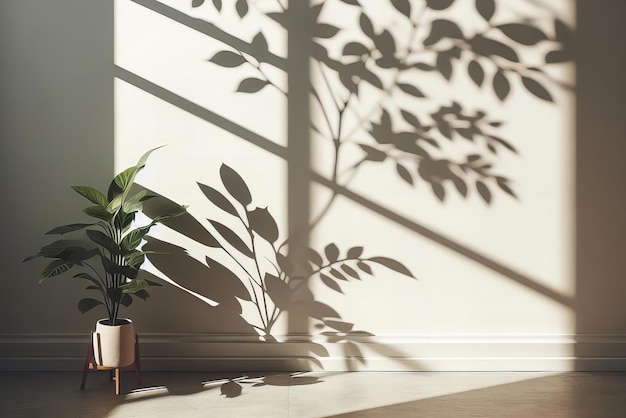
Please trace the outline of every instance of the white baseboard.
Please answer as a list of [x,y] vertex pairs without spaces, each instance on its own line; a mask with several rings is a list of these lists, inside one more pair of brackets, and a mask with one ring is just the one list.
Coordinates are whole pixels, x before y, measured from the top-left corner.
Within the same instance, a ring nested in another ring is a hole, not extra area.
[[[589,371],[626,371],[626,336],[588,335],[422,335],[351,336],[349,341],[328,342],[324,336],[287,336],[278,338],[279,342],[265,342],[252,335],[149,334],[139,334],[142,370],[165,371],[291,371],[314,370],[341,371]],[[81,370],[87,351],[89,336],[80,334],[0,334],[0,371],[72,371]]]

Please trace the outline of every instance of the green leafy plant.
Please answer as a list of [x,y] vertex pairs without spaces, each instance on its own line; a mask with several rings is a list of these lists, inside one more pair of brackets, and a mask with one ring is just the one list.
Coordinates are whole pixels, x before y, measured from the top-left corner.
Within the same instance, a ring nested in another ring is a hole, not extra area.
[[85,232],[81,239],[61,239],[44,246],[36,254],[25,259],[27,261],[41,257],[53,260],[43,268],[39,281],[41,283],[50,278],[59,276],[77,266],[83,270],[72,277],[90,282],[86,289],[99,292],[99,298],[85,297],[78,302],[79,310],[84,313],[101,304],[106,308],[110,325],[116,325],[120,306],[130,306],[133,301],[132,296],[145,300],[150,296],[146,289],[151,286],[161,286],[157,283],[138,277],[139,270],[145,259],[146,252],[140,249],[143,239],[153,226],[185,212],[185,207],[181,206],[178,211],[154,216],[147,225],[139,225],[135,222],[137,214],[143,211],[143,202],[151,197],[145,189],[138,191],[132,190],[137,173],[143,169],[150,154],[159,148],[155,148],[145,153],[135,166],[130,167],[118,174],[111,182],[106,195],[93,187],[83,186],[72,186],[73,190],[94,204],[82,211],[98,221],[94,223],[77,223],[56,227],[45,234],[54,235],[76,234],[80,231]]

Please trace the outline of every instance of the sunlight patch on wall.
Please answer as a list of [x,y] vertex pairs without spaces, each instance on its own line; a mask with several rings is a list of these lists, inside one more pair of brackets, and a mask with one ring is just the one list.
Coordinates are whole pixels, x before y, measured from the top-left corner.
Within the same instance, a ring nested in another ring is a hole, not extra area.
[[[227,317],[221,331],[228,329],[228,315],[240,319],[238,331],[265,328],[265,334],[288,335],[287,323],[268,321],[276,310],[305,318],[311,325],[310,334],[337,339],[359,329],[364,335],[497,334],[566,334],[574,331],[573,210],[573,64],[566,58],[574,19],[572,2],[522,1],[445,2],[312,1],[307,22],[289,22],[290,16],[274,0],[250,3],[250,8],[211,2],[143,1],[116,3],[116,170],[134,162],[146,149],[168,144],[152,156],[138,182],[176,203],[187,204],[196,228],[220,237],[215,222],[223,224],[222,234],[236,258],[219,248],[201,244],[191,236],[159,226],[154,237],[184,249],[176,254],[196,266],[198,278],[218,270],[207,257],[222,264],[235,293],[240,280],[250,293],[224,295],[203,294]],[[287,168],[293,159],[295,137],[287,141],[287,35],[290,27],[311,29],[311,135],[300,140],[312,144],[310,225],[308,264],[290,258],[286,222],[295,215],[286,203]],[[241,212],[257,207],[265,223],[253,231],[265,247],[240,246],[252,238],[220,194]],[[220,169],[224,163],[236,173],[228,187]],[[241,182],[251,192],[251,202],[241,191]],[[185,272],[189,267],[183,262],[171,272]],[[255,279],[264,292],[253,294]]]

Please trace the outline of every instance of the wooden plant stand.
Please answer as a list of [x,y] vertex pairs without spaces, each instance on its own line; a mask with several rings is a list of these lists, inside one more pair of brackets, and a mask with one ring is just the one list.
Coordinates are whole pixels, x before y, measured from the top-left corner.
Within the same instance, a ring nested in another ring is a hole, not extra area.
[[[115,381],[115,391],[116,395],[120,394],[120,368],[101,366],[96,363],[94,355],[93,344],[93,333],[92,331],[88,349],[88,351],[83,370],[80,389],[83,391],[86,383],[87,375],[89,370],[109,370],[110,374],[111,380]],[[122,368],[121,369],[133,369],[136,371],[137,379],[137,385],[141,385],[141,374],[140,359],[138,335],[135,333],[135,358],[133,363]]]

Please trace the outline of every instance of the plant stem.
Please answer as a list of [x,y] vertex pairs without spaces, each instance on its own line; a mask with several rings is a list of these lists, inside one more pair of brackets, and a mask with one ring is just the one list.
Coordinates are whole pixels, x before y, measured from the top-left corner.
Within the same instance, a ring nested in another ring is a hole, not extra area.
[[266,327],[270,319],[269,315],[267,299],[267,290],[265,286],[264,278],[262,277],[257,255],[254,234],[251,228],[247,228],[250,236],[255,265],[259,278],[261,285],[261,289],[264,308],[266,321]]

